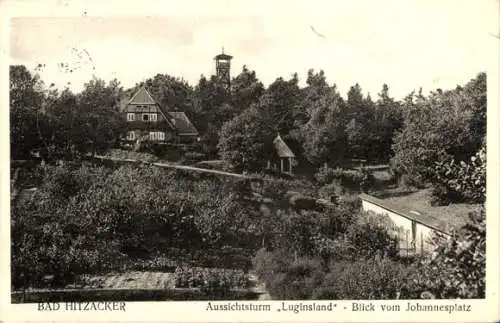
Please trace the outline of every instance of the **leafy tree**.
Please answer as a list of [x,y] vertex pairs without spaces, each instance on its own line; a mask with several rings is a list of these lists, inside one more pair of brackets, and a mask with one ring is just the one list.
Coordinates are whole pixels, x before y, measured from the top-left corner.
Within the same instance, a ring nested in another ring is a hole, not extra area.
[[264,166],[267,158],[272,151],[272,141],[275,135],[270,127],[268,127],[268,121],[262,111],[256,107],[252,106],[241,114],[224,124],[220,133],[220,140],[218,145],[219,153],[223,160],[227,161],[236,171],[251,170],[259,170]]
[[403,125],[403,117],[399,102],[390,97],[388,85],[384,84],[382,90],[378,95],[379,97],[376,102],[373,120],[370,131],[368,150],[368,156],[370,160],[388,161],[392,155],[392,151],[391,149],[393,138]]
[[294,112],[298,105],[301,99],[301,92],[298,83],[298,77],[295,73],[290,80],[286,81],[281,77],[277,79],[268,87],[259,100],[259,107],[261,111],[265,116],[268,121],[268,125],[274,133],[278,132],[286,138],[295,127]]
[[372,126],[374,115],[375,105],[370,96],[369,95],[365,98],[363,97],[361,87],[356,83],[348,92],[347,97],[346,108],[344,116],[346,124],[346,132],[348,147],[348,153],[351,157],[368,159],[370,157],[368,153],[371,141],[371,135],[370,130]]
[[42,135],[41,130],[45,125],[46,121],[41,110],[44,98],[43,88],[43,84],[40,80],[38,75],[32,75],[25,66],[19,65],[14,66],[10,66],[9,72],[10,80],[10,128],[11,156],[14,158],[29,158],[32,151],[39,148],[42,143],[41,139]]
[[335,86],[323,90],[316,100],[312,101],[308,111],[309,119],[300,129],[300,136],[307,159],[313,164],[318,165],[325,162],[334,163],[338,163],[342,160],[345,144],[344,128],[341,117],[343,108],[343,101],[335,87]]
[[[427,98],[420,95],[414,99],[412,95],[407,97],[403,106],[405,120],[402,130],[394,137],[393,149],[395,153],[392,162],[397,172],[405,174],[413,181],[423,183],[433,176],[434,162],[453,158],[458,162],[469,158],[476,153],[483,141],[486,121],[484,110],[484,103],[485,82],[479,82],[472,80],[466,87],[474,84],[475,91],[465,91],[458,89],[444,92],[440,91],[431,93]],[[478,78],[482,78],[481,73]]]
[[201,135],[201,141],[207,154],[215,157],[217,153],[217,144],[219,141],[219,132],[223,123],[229,120],[235,116],[235,112],[230,104],[231,98],[230,94],[220,83],[214,75],[209,79],[202,76],[194,89],[193,96],[193,101],[194,117],[193,121],[196,125]]
[[446,204],[454,202],[485,203],[486,193],[486,147],[484,146],[467,162],[464,161],[456,162],[452,159],[441,160],[436,162],[433,175],[430,180],[433,185],[433,203]]
[[125,134],[125,121],[119,110],[119,104],[122,93],[122,88],[117,80],[111,81],[107,86],[103,80],[93,79],[89,83],[85,84],[83,92],[77,96],[78,108],[78,116],[79,120],[77,133],[73,140],[77,150],[84,153],[95,153],[109,148],[115,146]]
[[256,75],[255,71],[250,71],[247,66],[243,66],[242,72],[234,78],[231,83],[231,104],[234,108],[236,114],[240,113],[251,106],[253,104],[257,103],[260,97],[264,91],[264,86],[258,79]]

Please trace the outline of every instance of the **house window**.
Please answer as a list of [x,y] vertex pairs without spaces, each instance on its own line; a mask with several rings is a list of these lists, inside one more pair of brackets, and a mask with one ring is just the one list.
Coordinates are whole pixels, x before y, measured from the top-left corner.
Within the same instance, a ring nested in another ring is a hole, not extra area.
[[149,135],[150,140],[165,140],[165,133],[163,132],[150,132]]
[[135,114],[133,113],[127,113],[127,121],[134,121],[135,119]]
[[135,133],[132,131],[131,131],[127,133],[127,140],[135,140]]
[[143,114],[142,116],[142,120],[145,121],[149,121],[149,114]]
[[157,121],[157,114],[150,114],[150,116],[149,117],[151,121]]

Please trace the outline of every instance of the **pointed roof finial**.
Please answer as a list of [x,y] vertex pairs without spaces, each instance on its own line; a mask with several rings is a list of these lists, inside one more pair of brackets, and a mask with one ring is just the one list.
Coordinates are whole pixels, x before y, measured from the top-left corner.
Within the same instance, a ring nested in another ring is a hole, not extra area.
[[224,46],[222,46],[222,54],[224,54]]

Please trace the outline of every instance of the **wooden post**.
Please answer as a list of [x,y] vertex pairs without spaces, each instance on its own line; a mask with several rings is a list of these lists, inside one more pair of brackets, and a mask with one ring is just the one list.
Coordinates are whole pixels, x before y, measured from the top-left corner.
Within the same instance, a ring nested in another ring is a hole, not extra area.
[[293,170],[292,161],[292,157],[289,157],[289,170],[291,176]]
[[421,255],[423,255],[424,249],[423,233],[421,230]]
[[407,258],[409,254],[409,246],[408,233],[408,229],[406,232],[406,254]]
[[271,169],[271,162],[269,159],[267,162],[267,169]]
[[284,162],[283,158],[280,158],[280,162],[281,170],[282,174],[284,171]]

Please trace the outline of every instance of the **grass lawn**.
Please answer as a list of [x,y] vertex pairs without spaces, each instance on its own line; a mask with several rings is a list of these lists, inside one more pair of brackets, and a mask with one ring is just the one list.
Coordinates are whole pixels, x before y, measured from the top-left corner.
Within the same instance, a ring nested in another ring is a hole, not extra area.
[[466,204],[462,203],[456,204],[452,204],[445,206],[431,206],[430,202],[431,193],[431,189],[425,189],[405,194],[401,193],[394,196],[385,198],[381,197],[381,198],[397,205],[403,206],[422,212],[426,213],[445,222],[456,229],[461,226],[467,221],[469,212],[477,211],[481,206],[478,204]]

